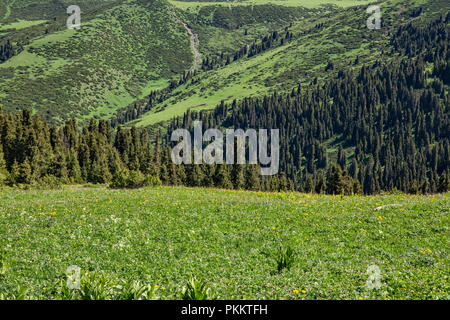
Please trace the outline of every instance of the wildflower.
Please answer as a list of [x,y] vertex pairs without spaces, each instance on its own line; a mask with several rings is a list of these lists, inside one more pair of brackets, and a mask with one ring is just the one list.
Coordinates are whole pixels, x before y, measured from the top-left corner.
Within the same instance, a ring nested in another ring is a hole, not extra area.
[[306,290],[302,290],[302,293],[305,294],[306,294]]
[[294,288],[293,293],[297,295],[298,293],[299,295],[299,292],[296,288],[295,290]]

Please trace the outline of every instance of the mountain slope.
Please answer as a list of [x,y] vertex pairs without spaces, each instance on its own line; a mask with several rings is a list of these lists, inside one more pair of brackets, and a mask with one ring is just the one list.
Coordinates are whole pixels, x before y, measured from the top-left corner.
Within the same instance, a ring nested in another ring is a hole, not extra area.
[[[10,111],[31,108],[53,123],[60,123],[70,117],[84,119],[93,116],[100,118],[110,118],[118,109],[131,105],[145,97],[151,92],[167,87],[170,81],[194,66],[195,51],[190,46],[191,28],[196,39],[199,53],[204,57],[222,54],[231,54],[246,44],[262,37],[269,32],[281,29],[293,21],[314,16],[319,17],[333,8],[321,5],[332,1],[259,1],[225,2],[218,1],[202,2],[200,7],[194,2],[168,2],[164,0],[114,0],[92,1],[82,0],[77,2],[82,12],[82,27],[80,31],[66,30],[66,8],[73,3],[68,1],[54,0],[35,1],[31,0],[16,1],[10,0],[0,3],[0,45],[12,44],[13,49],[8,51],[7,61],[0,60],[0,107]],[[363,3],[368,1],[347,0],[336,2],[340,5]],[[198,55],[196,62],[201,63]]]
[[[163,0],[150,1],[115,1],[105,2],[105,6],[96,9],[92,12],[82,13],[82,29],[78,31],[65,29],[60,18],[55,22],[47,22],[37,27],[33,26],[5,33],[4,38],[21,41],[24,50],[0,65],[0,106],[9,110],[30,107],[35,111],[48,116],[52,120],[61,120],[74,116],[79,118],[96,115],[104,116],[146,94],[152,89],[163,87],[172,76],[189,68],[193,62],[188,35],[182,24],[176,15],[166,15],[172,8]],[[42,33],[33,36],[34,28]],[[64,10],[58,13],[65,15],[65,5],[60,5]],[[22,39],[30,36],[29,41]]]
[[[179,116],[188,110],[197,111],[214,108],[223,101],[240,100],[244,98],[266,95],[280,90],[289,92],[300,83],[307,84],[335,76],[338,70],[349,69],[358,70],[362,64],[368,65],[378,59],[393,59],[386,53],[393,49],[390,45],[390,35],[398,26],[417,19],[428,19],[436,14],[448,12],[450,6],[444,1],[438,0],[428,1],[426,7],[423,0],[413,1],[394,0],[381,2],[383,26],[380,30],[369,30],[366,25],[367,20],[366,5],[345,9],[336,9],[324,14],[319,19],[315,14],[296,22],[287,29],[293,36],[293,40],[285,41],[283,45],[278,45],[251,57],[244,57],[227,65],[203,73],[175,89],[161,102],[151,107],[149,112],[130,124],[141,126],[148,126],[169,120],[175,116]],[[421,7],[425,9],[421,17],[414,17],[414,11]],[[284,34],[283,29],[279,33],[283,38]]]

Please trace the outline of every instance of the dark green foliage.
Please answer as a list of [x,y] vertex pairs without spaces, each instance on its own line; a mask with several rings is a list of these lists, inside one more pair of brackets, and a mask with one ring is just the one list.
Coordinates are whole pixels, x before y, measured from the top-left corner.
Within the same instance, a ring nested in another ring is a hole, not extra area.
[[218,298],[207,285],[204,281],[200,281],[193,277],[186,283],[186,284],[179,292],[179,298],[182,300],[215,300]]
[[124,169],[120,169],[113,176],[112,181],[109,187],[115,189],[122,189],[126,188],[130,189],[139,188],[147,186],[158,186],[162,184],[158,177],[155,177],[151,175],[143,175],[140,171]]
[[233,188],[233,184],[230,179],[230,176],[229,169],[227,165],[222,164],[217,167],[214,179],[214,183],[216,187],[227,189],[231,189]]
[[[434,18],[425,25],[413,25],[399,29],[391,35],[392,59],[375,61],[370,65],[364,65],[355,70],[349,69],[339,69],[336,76],[321,83],[317,81],[307,85],[302,85],[288,93],[275,91],[271,96],[248,98],[228,104],[222,103],[213,111],[189,112],[169,124],[169,131],[176,127],[187,127],[196,120],[202,121],[209,129],[210,125],[246,129],[272,128],[280,130],[280,172],[285,173],[288,179],[294,182],[295,189],[310,192],[327,192],[336,194],[358,192],[371,194],[386,190],[428,193],[437,191],[439,178],[450,166],[448,134],[450,122],[449,114],[450,96],[443,71],[435,72],[450,61],[450,54],[448,50],[450,16]],[[330,158],[335,159],[341,170],[341,178],[337,179],[338,171],[333,172],[332,180],[325,188],[324,177],[331,169]],[[250,166],[247,170],[246,188],[254,189],[253,184],[258,185],[253,170]],[[432,71],[427,70],[429,62],[435,62]],[[412,48],[405,54],[402,49],[407,45]],[[435,81],[425,81],[427,77]]]
[[146,131],[135,128],[125,129],[119,126],[113,131],[108,122],[91,120],[79,131],[75,119],[68,120],[62,128],[50,127],[37,116],[33,117],[27,109],[15,115],[0,112],[0,183],[4,181],[11,186],[20,185],[57,188],[66,183],[82,183],[109,184],[110,188],[139,188],[147,186],[172,185],[184,185],[197,187],[214,187],[227,189],[240,188],[271,191],[292,190],[293,183],[285,177],[269,177],[261,180],[258,166],[231,165],[175,165],[171,159],[171,149],[162,146],[158,135],[155,148],[152,145]]
[[[93,271],[89,272],[81,269],[78,288],[69,288],[66,280],[61,281],[59,291],[59,299],[62,300],[154,300],[159,298],[156,295],[157,287],[149,284],[143,284],[138,281],[127,281],[123,280],[117,283],[108,278],[106,274],[102,272]],[[73,279],[67,279],[72,283]]]
[[357,194],[361,189],[358,181],[348,176],[346,172],[342,170],[339,165],[333,165],[329,174],[326,184],[326,192],[329,194],[338,195],[343,194],[348,195]]
[[290,246],[285,249],[284,249],[280,247],[278,250],[276,258],[277,271],[280,273],[281,272],[285,269],[290,270],[295,260],[295,253]]
[[231,178],[234,188],[235,189],[239,190],[244,188],[245,186],[245,173],[244,166],[242,165],[237,164],[232,167]]
[[446,192],[450,190],[450,183],[449,178],[446,172],[444,172],[439,179],[437,190],[438,192],[443,193],[441,192]]
[[4,156],[1,145],[0,146],[0,186],[2,186],[6,180],[8,176],[8,173],[6,167],[6,163],[4,159]]
[[5,44],[2,44],[0,41],[0,63],[1,63],[7,60],[13,56],[17,53],[15,49],[11,43],[9,38]]

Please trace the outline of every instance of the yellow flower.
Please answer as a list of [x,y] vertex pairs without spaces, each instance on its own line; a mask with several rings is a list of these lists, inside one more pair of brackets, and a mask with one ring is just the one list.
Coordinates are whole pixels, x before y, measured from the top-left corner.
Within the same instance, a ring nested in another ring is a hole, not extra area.
[[295,290],[294,288],[293,293],[297,295],[298,293],[299,295],[299,292],[296,288]]
[[302,293],[305,294],[306,294],[306,290],[302,290]]

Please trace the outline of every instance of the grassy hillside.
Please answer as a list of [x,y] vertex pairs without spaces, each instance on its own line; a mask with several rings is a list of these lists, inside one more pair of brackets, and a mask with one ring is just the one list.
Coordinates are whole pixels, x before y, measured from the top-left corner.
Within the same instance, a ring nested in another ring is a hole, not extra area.
[[[140,119],[131,123],[141,126],[149,126],[181,115],[189,109],[194,110],[212,109],[222,101],[230,102],[234,99],[241,99],[246,97],[267,95],[276,90],[290,92],[298,83],[307,84],[316,79],[320,80],[335,76],[340,69],[358,69],[364,64],[369,65],[377,59],[388,60],[394,58],[388,54],[391,50],[390,43],[391,34],[398,26],[416,19],[428,19],[431,16],[448,12],[450,8],[446,1],[436,0],[426,1],[418,0],[414,1],[394,0],[381,2],[383,25],[382,30],[369,30],[366,25],[368,17],[366,6],[320,11],[304,11],[305,18],[296,21],[289,29],[294,35],[293,40],[252,57],[240,59],[226,66],[203,73],[175,90],[166,100],[155,107]],[[232,31],[239,34],[236,38],[241,40],[241,46],[252,43],[254,35],[243,36],[245,27]],[[202,30],[202,26],[197,26],[201,42],[208,48],[215,45]],[[424,7],[424,14],[418,18],[414,17],[410,14],[417,7]],[[325,71],[329,61],[335,65],[334,71]]]
[[210,0],[201,1],[179,0],[168,0],[173,4],[178,7],[185,10],[197,10],[203,7],[215,5],[225,6],[229,7],[238,6],[246,6],[265,5],[269,4],[278,5],[289,7],[294,7],[317,8],[321,6],[334,5],[340,7],[344,7],[353,6],[357,4],[365,4],[371,2],[370,0],[300,0],[234,0],[230,1],[216,0],[218,1]]
[[[78,1],[82,11],[82,31],[66,30],[66,8],[73,3],[66,1],[20,1],[8,0],[0,3],[0,43],[10,40],[13,44],[20,42],[24,47],[24,51],[0,65],[0,107],[11,111],[29,108],[56,123],[73,116],[81,119],[93,116],[107,119],[117,110],[143,98],[152,91],[168,87],[168,82],[193,65],[193,55],[188,35],[182,23],[189,23],[199,40],[199,52],[204,56],[231,53],[274,30],[280,30],[293,21],[319,17],[332,10],[331,3],[341,7],[369,2],[356,0],[336,1],[321,0],[313,1],[268,1],[264,0],[224,2],[218,1],[198,2],[126,0]],[[211,106],[225,96],[235,95],[226,90],[211,97],[206,105]],[[260,92],[244,88],[239,97]],[[186,104],[196,103],[195,98]],[[174,110],[179,110],[175,102]],[[257,80],[256,87],[262,83]],[[241,88],[236,84],[235,90]]]
[[[167,187],[120,191],[75,186],[55,191],[18,191],[4,190],[0,195],[0,293],[10,297],[17,295],[17,286],[29,289],[24,298],[59,298],[67,267],[75,265],[91,273],[89,290],[99,289],[108,296],[108,290],[122,280],[138,280],[158,287],[156,295],[163,299],[178,298],[177,292],[191,276],[205,280],[215,293],[226,299],[449,299],[448,256],[449,194],[426,196],[391,195],[368,197],[338,197],[291,193],[275,194],[207,189],[173,188]],[[278,271],[276,260],[279,248],[295,251],[292,267]],[[370,290],[366,285],[369,276],[366,272],[371,265],[379,266],[382,288]],[[378,210],[374,208],[391,204],[399,205]],[[102,280],[106,283],[105,289],[97,287]]]
[[[0,65],[0,105],[9,110],[29,107],[53,120],[62,119],[72,116],[83,117],[96,115],[105,116],[158,88],[165,87],[171,77],[189,68],[193,62],[188,36],[179,18],[174,14],[167,14],[173,9],[164,1],[115,1],[105,2],[105,6],[84,11],[82,6],[82,27],[80,31],[65,29],[65,19],[59,18],[54,21],[35,26],[39,21],[21,21],[12,22],[2,27],[8,30],[15,28],[20,30],[6,32],[5,38],[16,40],[32,35],[23,52]],[[25,18],[29,9],[14,7],[12,12],[19,11],[18,17]],[[57,14],[65,15],[65,5],[60,6],[64,9]]]

